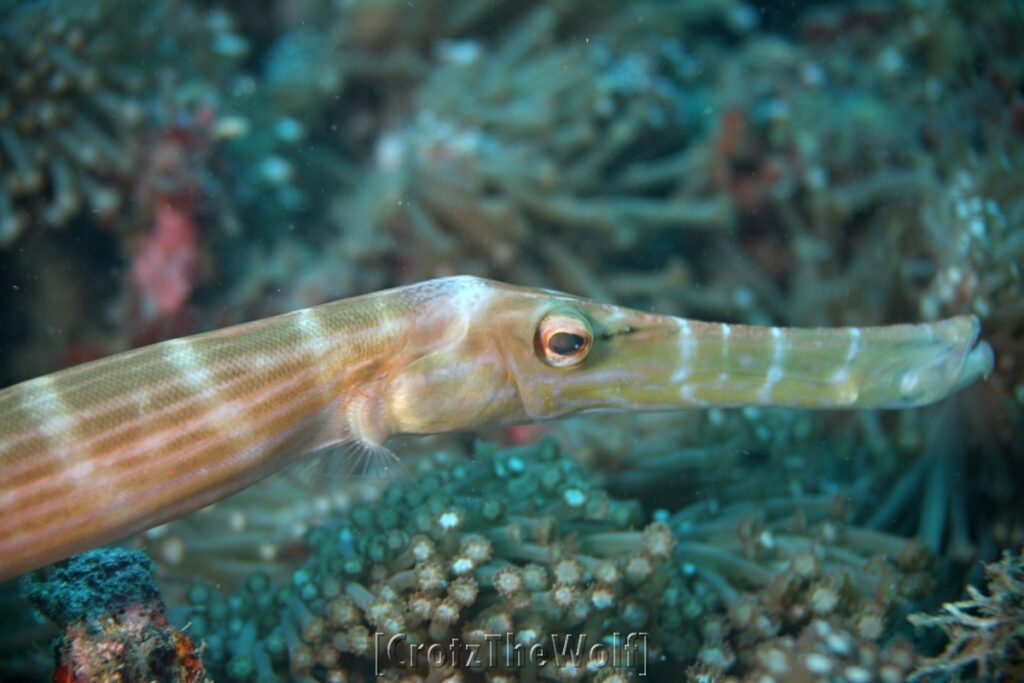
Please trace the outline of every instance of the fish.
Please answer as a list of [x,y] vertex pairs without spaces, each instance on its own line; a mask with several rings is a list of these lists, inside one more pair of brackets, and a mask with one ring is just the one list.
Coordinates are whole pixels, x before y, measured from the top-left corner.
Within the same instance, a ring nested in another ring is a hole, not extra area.
[[993,350],[979,338],[979,321],[973,315],[920,324],[835,328],[792,328],[710,323],[624,308],[549,290],[521,287],[469,276],[453,276],[354,297],[273,317],[135,349],[17,384],[0,391],[0,579],[13,577],[99,545],[113,542],[207,506],[259,481],[309,453],[344,443],[389,463],[386,441],[393,435],[456,432],[488,425],[540,421],[589,412],[667,410],[729,406],[785,406],[810,409],[907,408],[935,402],[992,372]]

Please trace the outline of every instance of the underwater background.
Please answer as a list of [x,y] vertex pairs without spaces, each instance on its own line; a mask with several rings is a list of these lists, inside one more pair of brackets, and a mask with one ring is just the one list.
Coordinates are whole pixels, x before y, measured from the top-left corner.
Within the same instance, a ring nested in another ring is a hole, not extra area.
[[[91,552],[63,569],[0,585],[0,681],[366,681],[376,678],[373,633],[411,633],[426,644],[511,632],[528,645],[556,634],[585,634],[620,661],[456,667],[383,668],[388,681],[638,680],[783,681],[1024,680],[1024,283],[1024,5],[1015,0],[854,2],[401,0],[94,0],[0,0],[0,387],[145,344],[432,277],[464,273],[564,291],[641,309],[719,322],[808,326],[875,325],[975,313],[997,360],[991,377],[931,407],[901,411],[706,410],[587,418],[393,442],[409,471],[402,481],[352,475],[340,455],[297,465],[247,491],[122,544],[148,553]],[[628,660],[626,634],[643,634],[642,661]]]

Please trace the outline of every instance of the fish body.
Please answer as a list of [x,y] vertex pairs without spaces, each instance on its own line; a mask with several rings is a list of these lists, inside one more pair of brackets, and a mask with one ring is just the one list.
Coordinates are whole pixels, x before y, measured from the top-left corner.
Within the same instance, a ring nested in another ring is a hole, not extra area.
[[860,328],[804,329],[713,324],[632,310],[558,293],[463,276],[440,279],[330,303],[258,321],[137,349],[18,384],[0,391],[0,580],[166,522],[235,493],[310,452],[345,442],[381,454],[390,435],[463,431],[485,424],[546,420],[580,412],[662,410],[690,407],[755,405],[812,408],[909,407],[934,402],[992,370],[989,345],[978,341],[978,320],[965,316],[928,324]]

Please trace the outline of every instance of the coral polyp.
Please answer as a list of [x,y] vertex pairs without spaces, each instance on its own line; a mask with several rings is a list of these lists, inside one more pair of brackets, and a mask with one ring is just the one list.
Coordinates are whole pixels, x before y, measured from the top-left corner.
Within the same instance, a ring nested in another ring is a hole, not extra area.
[[[882,642],[897,605],[922,597],[929,586],[927,550],[903,540],[850,527],[817,498],[778,501],[770,518],[749,520],[742,510],[723,509],[702,521],[686,512],[664,521],[646,522],[637,504],[608,497],[583,470],[549,441],[528,448],[502,449],[480,442],[472,464],[443,456],[422,460],[416,486],[390,485],[377,503],[357,507],[337,522],[310,530],[305,540],[310,556],[286,583],[275,583],[258,573],[235,592],[222,594],[201,583],[190,589],[190,622],[207,644],[206,660],[215,672],[222,669],[234,680],[240,670],[291,671],[293,675],[342,679],[370,671],[375,662],[396,675],[429,674],[428,661],[380,661],[380,650],[370,650],[369,635],[443,648],[452,643],[518,642],[549,647],[560,634],[581,633],[617,653],[614,666],[578,660],[573,679],[595,680],[637,672],[640,662],[626,658],[627,643],[615,641],[620,634],[644,632],[647,658],[682,666],[695,658],[720,674],[761,670],[773,656],[823,672],[860,662],[854,650],[886,653],[870,671],[889,665],[904,673],[915,660],[900,647],[885,649]],[[459,527],[437,523],[454,505],[470,509],[495,496],[510,501],[500,515],[466,518]],[[567,505],[563,493],[569,487],[586,500],[603,499],[602,512],[583,505]],[[500,675],[508,663],[493,651],[481,663],[488,675]],[[567,677],[571,670],[551,668],[544,675]],[[280,640],[287,644],[285,652],[274,654]],[[545,485],[556,471],[559,485]],[[712,637],[709,620],[720,624]],[[752,538],[750,524],[760,529]]]

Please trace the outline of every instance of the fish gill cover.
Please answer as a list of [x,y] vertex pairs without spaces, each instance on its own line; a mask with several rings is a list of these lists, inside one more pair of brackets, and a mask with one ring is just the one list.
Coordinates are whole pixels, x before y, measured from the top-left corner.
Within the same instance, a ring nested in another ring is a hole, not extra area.
[[[373,671],[362,637],[400,627],[425,643],[507,630],[528,637],[580,631],[599,641],[613,632],[645,631],[652,675],[693,680],[1009,680],[1020,671],[1019,603],[1022,542],[1024,263],[1024,15],[1018,2],[749,3],[736,0],[523,3],[504,0],[113,1],[0,2],[0,386],[139,345],[425,278],[462,272],[565,291],[648,310],[735,323],[830,326],[926,321],[963,313],[977,314],[998,362],[988,381],[933,407],[913,411],[815,414],[759,409],[699,411],[488,429],[483,435],[520,453],[451,436],[398,444],[411,476],[403,486],[304,467],[131,541],[153,556],[171,621],[200,642],[215,680],[347,680]],[[53,629],[15,596],[13,584],[0,588],[0,613],[11,627],[0,638],[0,679],[51,679]],[[497,668],[430,671],[424,667],[404,675],[471,681],[554,674]],[[610,681],[625,672],[595,665],[557,675]]]

